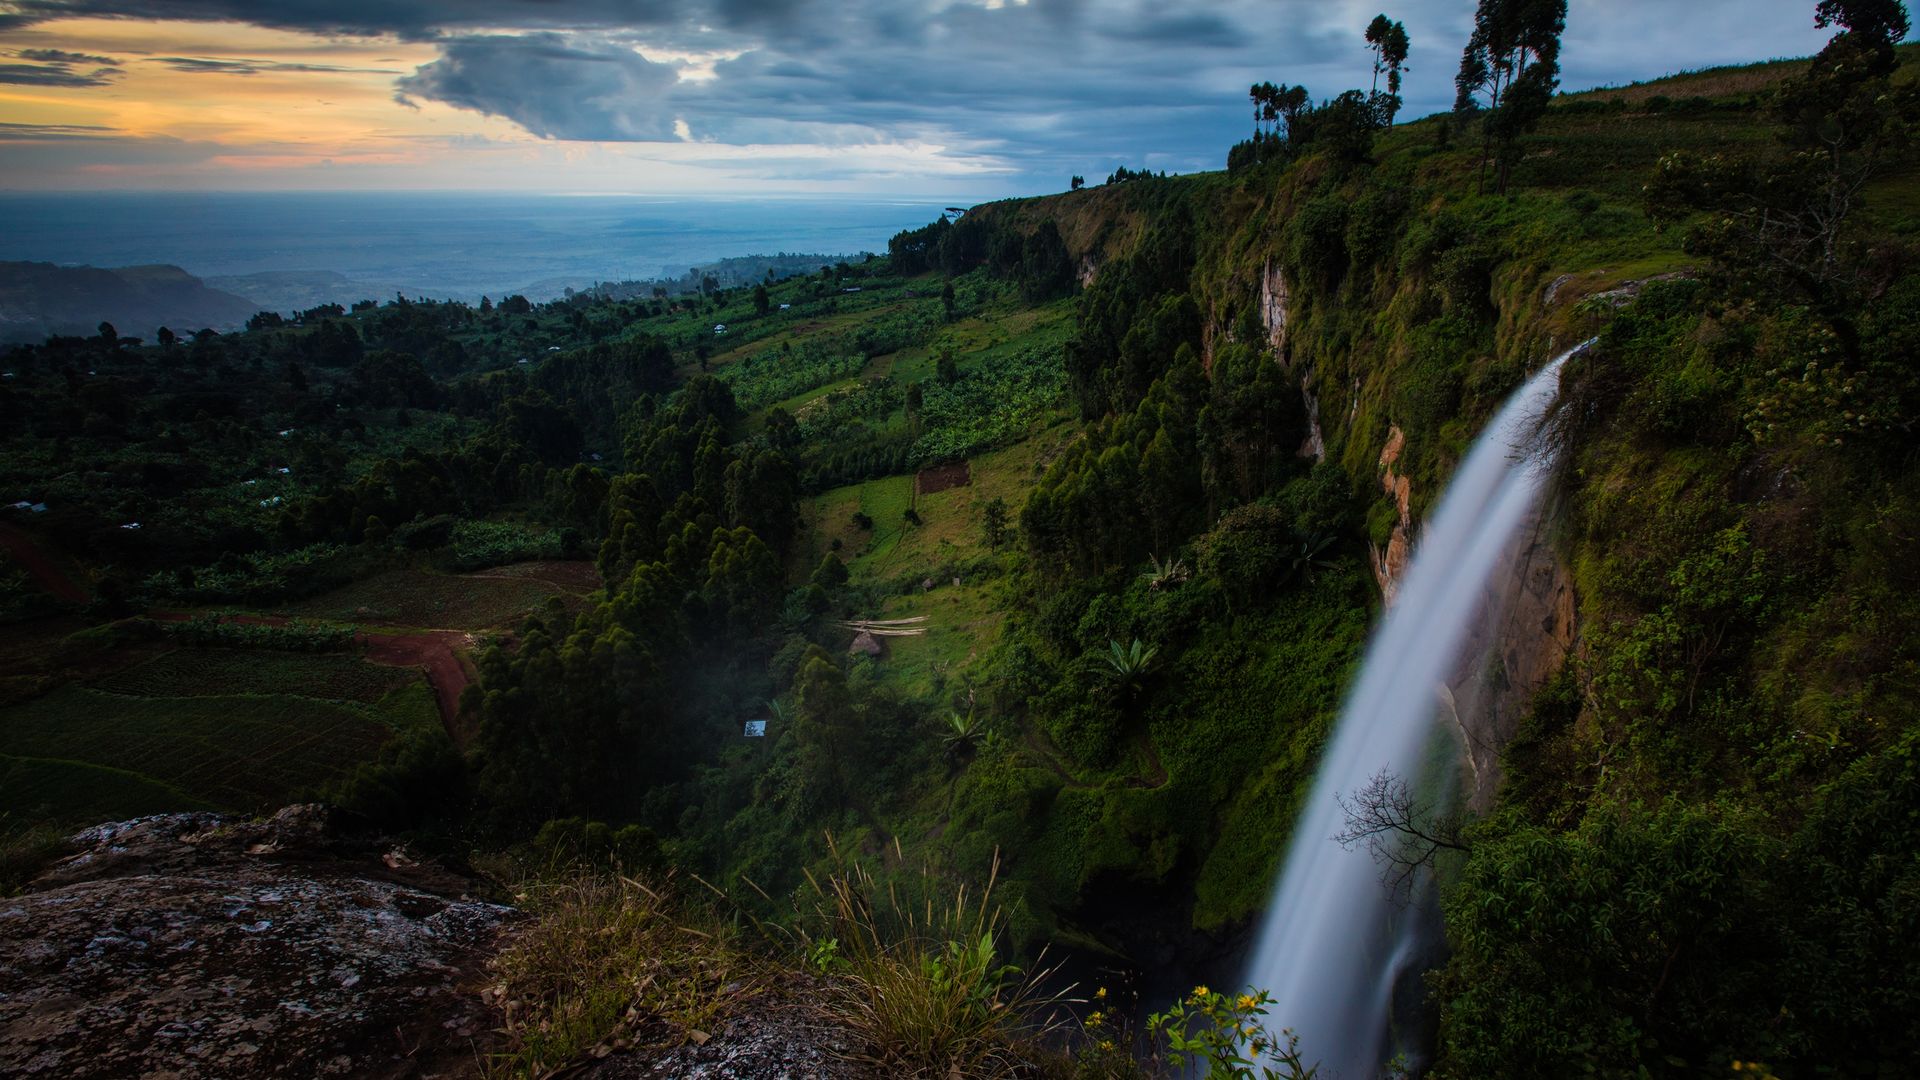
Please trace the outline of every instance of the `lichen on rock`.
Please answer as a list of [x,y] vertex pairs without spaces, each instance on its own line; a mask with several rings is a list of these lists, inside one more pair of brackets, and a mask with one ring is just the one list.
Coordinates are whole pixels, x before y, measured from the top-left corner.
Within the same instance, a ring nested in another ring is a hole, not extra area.
[[0,902],[0,1076],[28,1077],[420,1076],[474,1073],[491,1021],[472,986],[512,909],[473,898],[474,879],[405,856],[371,835],[356,835],[323,806],[296,806],[261,822],[208,813],[170,814],[99,826],[73,836],[70,854],[36,880],[25,894]]

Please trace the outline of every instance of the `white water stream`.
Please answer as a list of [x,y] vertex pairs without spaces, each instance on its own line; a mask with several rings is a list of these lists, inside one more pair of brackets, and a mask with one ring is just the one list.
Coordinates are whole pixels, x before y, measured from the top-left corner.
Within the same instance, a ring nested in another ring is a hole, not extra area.
[[1508,400],[1459,466],[1435,516],[1423,529],[1392,606],[1370,641],[1356,685],[1339,717],[1299,821],[1243,981],[1273,994],[1268,1022],[1297,1032],[1305,1061],[1319,1061],[1322,1080],[1360,1080],[1376,1076],[1387,1055],[1393,989],[1404,968],[1420,953],[1415,912],[1396,907],[1366,846],[1345,849],[1333,839],[1347,824],[1339,802],[1384,770],[1411,782],[1418,779],[1437,725],[1438,689],[1459,660],[1489,584],[1541,496],[1545,469],[1535,450],[1539,420],[1558,394],[1560,370],[1571,351],[1549,363]]

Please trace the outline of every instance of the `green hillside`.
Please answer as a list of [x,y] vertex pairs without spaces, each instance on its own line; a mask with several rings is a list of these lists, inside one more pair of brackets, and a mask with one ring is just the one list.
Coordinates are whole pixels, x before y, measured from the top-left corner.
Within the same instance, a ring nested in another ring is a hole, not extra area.
[[[996,880],[1013,932],[986,959],[1064,948],[1084,964],[1152,967],[1185,950],[1224,966],[1261,910],[1392,570],[1491,412],[1547,360],[1586,340],[1543,439],[1558,452],[1544,563],[1571,591],[1569,632],[1517,630],[1485,675],[1515,734],[1500,754],[1504,783],[1437,866],[1450,958],[1428,977],[1433,1076],[1680,1075],[1895,1076],[1920,1053],[1920,765],[1916,765],[1920,528],[1911,425],[1920,408],[1920,198],[1911,53],[1842,36],[1823,56],[1549,98],[1506,140],[1484,112],[1382,125],[1358,93],[1261,126],[1223,172],[1173,178],[1121,171],[1104,186],[985,205],[897,236],[885,257],[685,294],[319,308],[165,346],[73,338],[10,351],[0,399],[6,503],[0,610],[29,643],[0,650],[0,803],[17,824],[210,805],[255,809],[313,790],[436,845],[536,862],[567,857],[699,874],[756,924],[791,924],[808,889],[854,863],[884,887]],[[459,705],[433,724],[425,686],[354,656],[360,623],[459,641]],[[166,650],[97,627],[139,611],[246,613],[246,621],[195,623],[250,651]]]

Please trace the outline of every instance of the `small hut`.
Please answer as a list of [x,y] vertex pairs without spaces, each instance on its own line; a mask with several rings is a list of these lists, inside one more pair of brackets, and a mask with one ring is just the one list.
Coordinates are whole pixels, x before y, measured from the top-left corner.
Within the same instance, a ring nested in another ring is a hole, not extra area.
[[869,631],[861,630],[853,640],[849,649],[850,653],[863,653],[875,659],[880,659],[883,654],[883,647],[877,638]]

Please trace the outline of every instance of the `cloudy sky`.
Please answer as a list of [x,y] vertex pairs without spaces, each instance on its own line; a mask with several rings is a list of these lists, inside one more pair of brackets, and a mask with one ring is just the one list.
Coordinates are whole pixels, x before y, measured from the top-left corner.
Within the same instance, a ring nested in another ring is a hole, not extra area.
[[[1448,107],[1452,74],[1471,22],[1474,0],[562,0],[0,0],[0,189],[445,189],[667,193],[887,193],[984,197],[1061,189],[1070,173],[1100,179],[1117,164],[1178,172],[1220,168],[1227,147],[1247,130],[1245,87],[1258,80],[1304,84],[1322,98],[1370,79],[1361,30],[1382,7],[1406,24],[1413,43],[1407,116]],[[1564,53],[1566,88],[1616,84],[1702,66],[1811,53],[1825,37],[1812,26],[1813,0],[1572,0]]]

